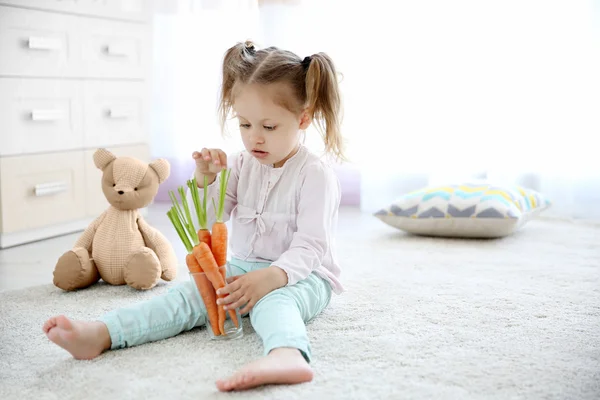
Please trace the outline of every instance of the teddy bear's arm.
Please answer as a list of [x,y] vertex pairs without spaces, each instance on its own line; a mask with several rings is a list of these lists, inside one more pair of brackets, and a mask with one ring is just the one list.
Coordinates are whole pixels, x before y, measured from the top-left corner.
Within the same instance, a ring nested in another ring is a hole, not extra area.
[[74,247],[81,247],[86,249],[91,253],[93,239],[95,235],[97,229],[106,215],[106,211],[105,211],[91,223],[88,226],[78,239]]
[[168,281],[175,279],[177,274],[177,257],[171,244],[165,236],[158,230],[152,227],[140,216],[137,221],[140,230],[143,236],[146,246],[155,252],[159,260],[162,267],[162,274],[161,278]]

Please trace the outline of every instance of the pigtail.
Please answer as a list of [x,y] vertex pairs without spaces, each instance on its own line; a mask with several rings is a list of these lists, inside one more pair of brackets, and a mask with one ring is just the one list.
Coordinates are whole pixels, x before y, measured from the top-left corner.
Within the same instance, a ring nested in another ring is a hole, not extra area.
[[306,71],[306,77],[305,81],[306,89],[307,106],[310,114],[313,120],[322,133],[325,145],[325,151],[341,161],[345,159],[343,148],[343,141],[340,128],[341,122],[341,99],[335,67],[330,57],[324,53],[317,53],[310,57],[305,58],[302,64]]
[[241,77],[245,76],[249,70],[253,69],[253,62],[256,52],[254,43],[250,41],[243,43],[239,43],[228,49],[224,56],[222,70],[222,84],[220,94],[218,111],[220,118],[221,131],[224,132],[226,122],[233,105],[233,88],[237,80]]
[[224,56],[222,70],[222,84],[218,109],[222,131],[225,132],[226,122],[232,110],[237,85],[251,83],[264,84],[285,83],[290,85],[296,96],[279,96],[277,100],[281,105],[297,115],[306,109],[320,132],[324,141],[326,153],[341,161],[345,160],[341,130],[341,100],[336,69],[330,57],[324,53],[318,53],[303,60],[292,52],[272,47],[256,50],[254,43],[248,41],[244,43],[238,43],[227,50]]

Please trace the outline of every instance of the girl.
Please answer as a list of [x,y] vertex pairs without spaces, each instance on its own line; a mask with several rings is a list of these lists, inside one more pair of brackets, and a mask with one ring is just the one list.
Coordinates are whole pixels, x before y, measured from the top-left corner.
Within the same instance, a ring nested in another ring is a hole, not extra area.
[[[244,367],[228,379],[217,381],[217,387],[223,391],[248,389],[259,385],[282,383],[293,384],[312,380],[311,351],[305,324],[316,316],[329,304],[332,292],[339,294],[344,290],[339,280],[340,270],[336,258],[333,234],[337,221],[340,192],[339,182],[331,168],[300,143],[302,132],[314,121],[322,128],[325,147],[329,154],[343,159],[340,129],[340,99],[335,68],[330,58],[322,53],[301,59],[293,53],[273,47],[257,50],[251,42],[238,44],[227,51],[224,58],[220,110],[222,128],[232,110],[238,119],[245,151],[228,160],[225,153],[218,149],[205,149],[192,153],[196,163],[195,175],[201,186],[207,176],[209,195],[218,196],[218,173],[230,163],[231,173],[226,193],[225,220],[231,219],[231,259],[228,263],[228,284],[218,292],[227,296],[220,300],[228,308],[239,308],[242,315],[249,314],[252,325],[263,341],[264,357]],[[95,322],[78,322],[59,316],[48,319],[43,328],[49,339],[68,351],[77,359],[91,359],[106,351],[163,339],[205,324],[206,310],[194,284],[190,281],[174,287],[165,294],[145,302],[111,312]],[[208,223],[214,223],[214,210]]]

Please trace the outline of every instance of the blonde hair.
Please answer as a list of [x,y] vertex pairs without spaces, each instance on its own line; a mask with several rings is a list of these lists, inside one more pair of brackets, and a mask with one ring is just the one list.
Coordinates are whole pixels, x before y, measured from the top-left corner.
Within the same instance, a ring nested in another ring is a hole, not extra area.
[[325,144],[325,151],[339,160],[344,160],[343,141],[340,130],[341,118],[341,102],[336,69],[330,57],[324,53],[318,53],[303,59],[292,52],[274,47],[257,50],[251,40],[244,43],[239,43],[227,50],[223,59],[222,82],[219,105],[220,122],[223,130],[227,119],[232,110],[236,85],[253,83],[260,84],[287,83],[294,92],[293,100],[280,95],[277,101],[281,106],[298,115],[305,109],[318,128]]

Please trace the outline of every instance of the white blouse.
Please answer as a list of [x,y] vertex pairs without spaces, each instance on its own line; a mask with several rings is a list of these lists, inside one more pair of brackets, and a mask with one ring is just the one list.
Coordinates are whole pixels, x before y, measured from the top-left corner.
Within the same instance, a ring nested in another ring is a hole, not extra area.
[[[229,242],[231,256],[248,261],[268,262],[284,270],[288,278],[288,285],[292,285],[306,278],[313,272],[329,282],[335,294],[345,291],[339,279],[341,271],[336,258],[334,233],[337,223],[341,192],[339,182],[332,168],[302,145],[298,152],[280,168],[262,164],[246,151],[227,158],[231,172],[227,188],[223,218],[225,222],[231,220],[231,231]],[[208,188],[209,199],[214,198],[217,205],[219,196],[219,177]],[[209,228],[215,222],[215,215],[212,203],[207,207]]]

